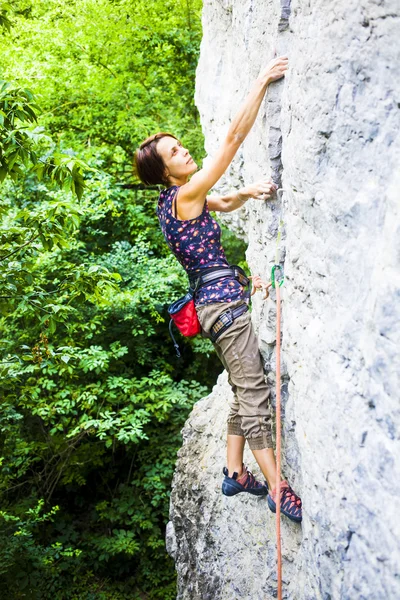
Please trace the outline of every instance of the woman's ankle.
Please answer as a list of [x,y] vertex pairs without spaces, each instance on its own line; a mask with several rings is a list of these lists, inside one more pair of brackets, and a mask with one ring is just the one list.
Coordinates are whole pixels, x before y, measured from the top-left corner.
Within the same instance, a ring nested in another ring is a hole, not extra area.
[[237,480],[239,483],[243,483],[247,478],[247,471],[244,465],[242,467],[241,473],[238,474]]
[[236,472],[237,474],[237,476],[236,480],[240,479],[245,473],[245,470],[243,462],[242,465],[231,468],[228,465],[228,476],[232,478],[234,473]]
[[[277,487],[276,482],[275,480],[274,484],[269,486],[270,490],[271,490],[271,494],[275,495]],[[281,480],[281,484],[280,489],[281,489],[288,486],[287,480],[285,479],[283,480]],[[283,486],[281,485],[284,484]]]

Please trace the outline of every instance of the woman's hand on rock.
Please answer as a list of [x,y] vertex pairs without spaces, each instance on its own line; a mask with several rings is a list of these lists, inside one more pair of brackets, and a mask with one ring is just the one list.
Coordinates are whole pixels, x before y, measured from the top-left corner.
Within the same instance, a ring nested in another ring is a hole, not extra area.
[[252,296],[256,293],[256,291],[262,290],[266,293],[265,294],[262,299],[267,299],[269,295],[268,288],[272,285],[271,282],[267,283],[261,279],[262,278],[258,275],[253,275],[255,276],[249,276],[249,279],[252,280],[253,286],[251,293],[251,297]]
[[247,198],[253,198],[261,200],[266,200],[270,198],[277,191],[277,187],[271,179],[267,179],[256,182],[246,186],[240,190],[240,196]]
[[288,68],[288,56],[281,56],[271,60],[266,67],[261,70],[258,78],[268,85],[270,83],[279,79],[283,77]]

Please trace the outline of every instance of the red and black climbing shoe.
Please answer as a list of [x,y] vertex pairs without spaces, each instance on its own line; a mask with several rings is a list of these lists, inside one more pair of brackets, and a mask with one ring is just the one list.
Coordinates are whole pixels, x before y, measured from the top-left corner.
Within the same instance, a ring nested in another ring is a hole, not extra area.
[[[302,502],[299,496],[298,497],[288,484],[286,480],[283,480],[280,485],[280,507],[281,513],[285,515],[290,519],[296,522],[301,522],[302,518]],[[267,501],[270,509],[274,514],[276,511],[276,488],[268,494]]]
[[222,493],[227,496],[232,496],[242,492],[247,492],[253,495],[260,496],[264,496],[268,494],[268,488],[267,481],[263,484],[257,481],[251,472],[243,464],[243,468],[246,473],[246,479],[241,483],[237,481],[238,477],[238,473],[234,472],[231,478],[228,475],[228,470],[225,466],[223,469],[223,473],[225,476],[222,485]]

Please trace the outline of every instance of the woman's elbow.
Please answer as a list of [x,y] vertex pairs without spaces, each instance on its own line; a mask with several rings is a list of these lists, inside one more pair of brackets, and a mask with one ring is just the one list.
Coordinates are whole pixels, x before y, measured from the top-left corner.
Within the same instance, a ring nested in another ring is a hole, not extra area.
[[244,133],[240,132],[235,129],[228,133],[225,143],[236,151],[238,147],[239,147],[246,137]]
[[230,212],[232,209],[230,199],[221,197],[219,202],[218,205],[217,212],[224,212],[222,213]]

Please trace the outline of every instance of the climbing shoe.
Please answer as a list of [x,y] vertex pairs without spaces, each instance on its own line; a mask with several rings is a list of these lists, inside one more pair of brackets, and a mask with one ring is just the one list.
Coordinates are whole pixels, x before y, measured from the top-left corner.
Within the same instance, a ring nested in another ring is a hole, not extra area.
[[[301,522],[302,518],[302,501],[294,492],[288,484],[286,480],[283,480],[280,485],[280,507],[281,513],[285,515],[290,519],[296,522]],[[271,511],[274,513],[276,512],[276,488],[268,494],[267,499],[268,505]]]
[[257,481],[251,472],[243,464],[243,468],[247,475],[242,484],[237,481],[238,473],[234,472],[232,477],[228,477],[228,470],[225,466],[223,469],[223,473],[225,476],[222,485],[222,493],[227,496],[232,496],[242,492],[247,492],[253,495],[260,496],[268,495],[268,488],[267,481],[263,484]]

